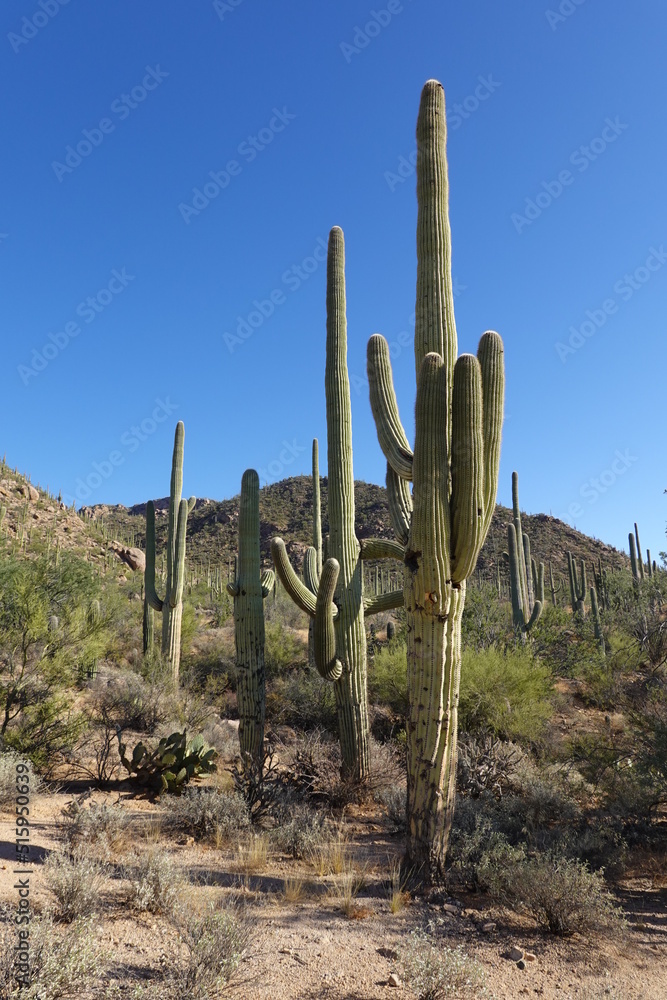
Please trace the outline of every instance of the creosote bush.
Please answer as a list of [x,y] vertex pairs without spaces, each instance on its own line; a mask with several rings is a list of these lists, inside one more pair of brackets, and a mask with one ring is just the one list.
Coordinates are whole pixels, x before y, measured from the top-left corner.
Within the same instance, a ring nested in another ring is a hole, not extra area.
[[168,822],[170,826],[186,830],[199,838],[209,838],[214,837],[218,840],[230,840],[250,825],[250,814],[246,803],[241,795],[236,792],[228,792],[207,788],[195,788],[187,788],[183,795],[170,803],[169,818]]
[[404,981],[417,996],[419,1000],[444,1000],[448,998],[475,998],[486,995],[484,971],[479,963],[467,956],[460,947],[453,949],[445,946],[423,931],[415,930],[410,934],[401,954],[401,964]]
[[123,867],[123,875],[129,882],[128,902],[131,908],[139,912],[162,913],[173,913],[185,881],[181,872],[169,854],[162,848],[156,846],[141,854],[128,857]]
[[103,869],[100,864],[91,858],[85,847],[79,846],[70,850],[59,848],[53,851],[44,863],[43,871],[46,884],[55,899],[54,915],[56,919],[65,923],[69,923],[76,919],[86,917],[96,912],[99,906],[99,899],[104,877]]

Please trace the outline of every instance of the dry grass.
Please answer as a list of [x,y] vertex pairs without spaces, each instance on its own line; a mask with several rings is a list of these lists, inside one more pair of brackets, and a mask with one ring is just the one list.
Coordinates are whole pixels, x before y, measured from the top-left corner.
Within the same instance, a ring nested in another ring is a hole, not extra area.
[[266,869],[268,862],[268,852],[269,844],[268,837],[264,834],[253,834],[245,844],[239,845],[237,853],[237,864],[240,871],[245,874],[253,874],[262,872]]
[[350,860],[346,840],[343,831],[339,828],[336,838],[314,848],[309,854],[308,858],[319,876],[338,875],[343,873],[349,868]]
[[371,914],[372,910],[355,902],[357,895],[365,883],[366,873],[366,865],[360,868],[349,859],[338,883],[336,899],[341,910],[348,919],[360,919]]
[[294,904],[302,902],[306,897],[306,883],[302,876],[297,875],[286,878],[284,881],[282,896],[282,901],[287,904]]
[[401,868],[401,862],[399,858],[393,858],[390,863],[389,879],[387,892],[389,904],[390,912],[395,915],[403,910],[407,904],[410,898],[409,894],[405,890],[407,879],[402,877]]

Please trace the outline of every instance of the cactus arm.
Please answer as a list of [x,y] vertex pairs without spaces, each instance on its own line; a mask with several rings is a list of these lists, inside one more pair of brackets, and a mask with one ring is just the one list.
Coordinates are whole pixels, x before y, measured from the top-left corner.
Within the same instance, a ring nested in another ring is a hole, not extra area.
[[634,523],[634,528],[636,540],[637,551],[636,551],[639,574],[640,580],[644,580],[645,575],[644,570],[643,558],[637,523]]
[[387,465],[386,486],[390,518],[394,532],[398,541],[404,546],[408,543],[410,522],[413,508],[409,482],[397,475],[388,461]]
[[161,614],[163,607],[163,601],[158,597],[155,587],[155,510],[153,501],[148,501],[146,508],[146,550],[145,583],[146,598],[150,607]]
[[232,597],[237,597],[240,591],[240,587],[237,581],[229,581],[226,585],[226,590],[228,594]]
[[635,582],[638,583],[640,579],[636,547],[635,538],[631,531],[628,536],[629,540],[629,547],[631,564],[632,574]]
[[375,334],[369,340],[367,352],[367,371],[370,390],[370,403],[377,430],[379,444],[388,462],[397,475],[406,480],[412,480],[413,455],[400,419],[393,383],[389,349],[387,342],[381,335]]
[[398,542],[391,539],[385,539],[372,538],[360,540],[361,549],[360,556],[362,560],[393,558],[402,562],[404,558],[404,546]]
[[323,567],[317,596],[313,632],[315,664],[319,673],[325,680],[336,681],[341,677],[343,670],[342,665],[336,654],[336,640],[333,611],[334,607],[333,600],[340,570],[339,562],[333,558],[327,560]]
[[535,561],[532,559],[530,541],[528,534],[523,531],[523,540],[524,560],[526,583],[526,607],[531,608],[534,602],[534,587],[533,583],[535,574],[533,574],[533,566]]
[[315,547],[311,546],[306,551],[304,557],[303,572],[305,585],[316,598],[319,586],[320,576],[317,565],[318,559],[317,552]]
[[544,606],[545,601],[544,596],[545,568],[544,562],[540,562],[538,567],[537,580],[536,600]]
[[394,590],[383,594],[370,596],[364,599],[364,611],[366,616],[389,611],[403,606],[404,602],[404,590]]
[[181,499],[179,506],[174,551],[174,559],[172,573],[172,585],[169,596],[169,607],[176,608],[182,601],[185,573],[185,555],[188,509],[188,500]]
[[277,575],[285,589],[294,603],[313,619],[316,613],[316,598],[307,587],[303,584],[294,571],[287,554],[284,541],[277,537],[271,540],[271,553]]
[[524,627],[524,632],[529,632],[540,617],[542,612],[543,605],[541,601],[537,600],[534,604],[530,618]]
[[191,496],[188,500],[188,514],[192,512],[194,510],[196,503],[196,498],[195,496]]
[[260,578],[260,582],[262,593],[262,597],[265,598],[272,592],[275,582],[275,572],[269,569],[261,571]]
[[483,334],[478,346],[477,357],[480,364],[482,380],[483,410],[484,462],[484,519],[481,537],[486,538],[495,509],[500,460],[502,432],[502,418],[504,407],[505,379],[504,372],[504,350],[502,340],[496,332],[488,331]]
[[451,461],[452,483],[451,509],[453,545],[451,578],[456,585],[468,577],[474,570],[484,539],[482,531],[484,523],[484,452],[482,382],[480,364],[473,355],[465,354],[459,357],[454,368],[452,407],[452,444]]
[[319,451],[318,438],[313,439],[312,454],[313,507],[313,546],[316,552],[316,569],[318,577],[321,573],[323,563],[322,540],[321,513],[320,479],[319,474]]

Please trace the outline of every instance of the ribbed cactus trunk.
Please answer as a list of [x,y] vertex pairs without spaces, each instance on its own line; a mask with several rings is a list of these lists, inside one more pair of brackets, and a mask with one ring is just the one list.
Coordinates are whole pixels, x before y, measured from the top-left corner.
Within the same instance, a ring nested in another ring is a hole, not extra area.
[[344,241],[342,230],[334,226],[329,237],[327,269],[327,331],[325,383],[328,459],[328,509],[329,531],[328,558],[338,561],[339,571],[334,600],[339,612],[334,624],[337,656],[344,669],[334,685],[344,773],[356,777],[367,774],[369,767],[369,724],[368,720],[366,642],[362,597],[362,566],[359,543],[355,533],[355,509],[350,389],[347,365],[347,340]]
[[[406,863],[430,878],[442,874],[454,809],[461,652],[461,626],[467,579],[472,573],[491,522],[497,487],[504,390],[503,349],[499,335],[488,331],[480,341],[477,356],[463,355],[458,359],[452,292],[444,92],[438,81],[429,81],[423,89],[417,127],[418,262],[415,337],[417,384],[414,454],[410,448],[399,417],[393,386],[388,343],[376,334],[368,344],[368,371],[372,406],[380,443],[389,464],[387,480],[390,512],[397,538],[405,544],[404,600],[407,620],[408,715],[407,720],[408,796],[408,831]],[[414,482],[411,500],[405,481]]]
[[185,557],[187,522],[188,514],[195,506],[195,497],[190,497],[189,501],[182,497],[184,438],[184,425],[180,420],[176,427],[172,460],[168,522],[165,598],[161,600],[157,595],[155,583],[155,513],[153,501],[148,501],[146,511],[146,556],[145,585],[146,597],[151,607],[162,615],[162,633],[161,656],[170,666],[174,683],[178,685],[181,651],[182,600],[185,574]]
[[327,329],[325,383],[328,454],[328,510],[329,526],[321,574],[317,574],[317,554],[314,546],[308,549],[304,565],[305,584],[300,581],[290,564],[283,541],[279,537],[272,540],[272,554],[278,575],[294,602],[313,619],[313,643],[316,668],[322,677],[334,683],[342,761],[342,777],[356,781],[363,781],[369,774],[369,726],[367,702],[367,677],[365,615],[397,608],[402,602],[402,591],[364,599],[362,559],[402,558],[402,547],[383,539],[364,539],[363,544],[356,538],[350,390],[347,363],[344,239],[341,228],[333,227],[329,236],[327,267]]
[[263,602],[274,586],[274,575],[271,570],[261,571],[260,550],[259,478],[255,469],[245,470],[242,478],[238,535],[237,578],[226,586],[234,601],[234,610],[237,680],[237,698],[239,718],[239,739],[242,756],[262,765],[263,755],[265,711],[265,630]]

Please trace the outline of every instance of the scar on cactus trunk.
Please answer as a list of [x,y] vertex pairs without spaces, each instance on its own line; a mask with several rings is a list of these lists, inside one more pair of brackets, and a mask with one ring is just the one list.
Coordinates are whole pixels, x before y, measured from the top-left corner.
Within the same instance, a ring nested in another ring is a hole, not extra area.
[[275,578],[272,570],[260,571],[259,477],[254,469],[245,470],[242,478],[238,538],[237,577],[227,585],[228,593],[234,598],[234,610],[240,750],[244,760],[250,758],[261,766],[263,761],[265,706],[265,634],[263,602],[273,588]]
[[180,420],[176,427],[173,452],[168,516],[167,567],[164,600],[158,597],[155,585],[155,512],[153,501],[148,501],[146,509],[146,551],[145,590],[148,603],[155,611],[162,614],[162,636],[161,653],[163,660],[169,664],[174,684],[178,685],[181,650],[182,599],[185,573],[185,556],[187,521],[188,515],[194,507],[196,500],[193,495],[189,500],[182,498],[184,435],[184,425]]
[[408,772],[408,830],[405,864],[429,880],[442,876],[454,810],[461,653],[461,626],[467,579],[473,571],[493,515],[497,487],[504,400],[503,344],[497,333],[487,331],[480,340],[477,354],[458,357],[451,277],[451,244],[448,211],[445,102],[442,85],[431,79],[423,88],[417,126],[417,283],[415,341],[417,384],[414,452],[410,447],[399,416],[393,385],[389,347],[384,337],[373,335],[368,346],[368,373],[372,408],[381,447],[388,462],[387,485],[392,525],[404,551],[408,686],[407,744]]
[[356,538],[350,390],[347,363],[344,239],[342,230],[334,226],[329,235],[327,266],[327,331],[325,381],[328,457],[328,504],[329,530],[326,559],[319,574],[317,570],[317,551],[313,546],[306,554],[306,586],[291,567],[282,538],[273,538],[271,549],[277,574],[293,601],[313,619],[313,653],[316,667],[321,676],[334,684],[342,759],[342,777],[362,782],[369,773],[369,724],[367,698],[367,676],[365,615],[392,609],[402,604],[402,591],[364,599],[362,564],[363,559],[402,558],[402,548],[389,540]]

